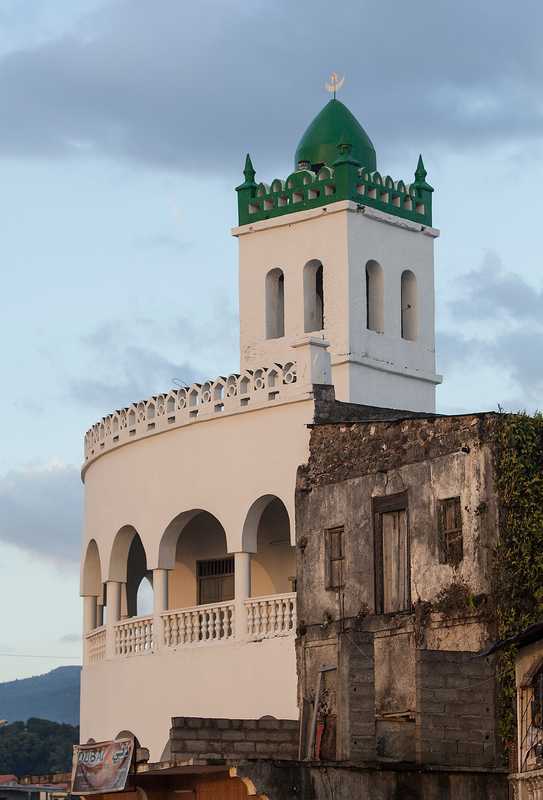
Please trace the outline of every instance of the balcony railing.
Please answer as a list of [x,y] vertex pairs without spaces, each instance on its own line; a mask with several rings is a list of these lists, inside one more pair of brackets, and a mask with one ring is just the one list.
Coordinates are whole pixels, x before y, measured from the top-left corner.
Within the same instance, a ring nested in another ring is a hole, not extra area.
[[106,630],[103,626],[93,630],[86,636],[87,658],[88,663],[95,663],[104,659],[106,654]]
[[146,617],[136,617],[115,623],[115,654],[118,656],[141,654],[149,652],[153,649],[153,616]]
[[296,593],[273,595],[263,597],[253,598],[246,601],[248,634],[250,638],[255,639],[289,635],[294,633],[296,628]]
[[192,608],[182,609],[164,612],[161,616],[163,628],[163,644],[167,647],[175,647],[180,645],[201,643],[202,644],[224,640],[232,639],[234,635],[234,618],[235,614],[233,601],[214,605],[197,606]]
[[[92,664],[111,658],[150,654],[162,649],[166,650],[186,646],[206,646],[234,640],[253,640],[294,635],[296,627],[296,593],[285,593],[247,599],[244,604],[246,625],[237,626],[235,601],[165,611],[157,618],[150,616],[134,617],[113,623],[110,629],[106,626],[95,629],[85,636],[85,664]],[[156,631],[158,622],[160,626],[160,632]]]

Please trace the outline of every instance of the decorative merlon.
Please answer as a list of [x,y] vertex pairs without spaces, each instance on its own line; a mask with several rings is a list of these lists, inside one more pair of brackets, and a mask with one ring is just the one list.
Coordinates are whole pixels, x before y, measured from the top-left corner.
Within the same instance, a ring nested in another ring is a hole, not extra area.
[[331,167],[325,165],[316,173],[308,169],[300,169],[292,173],[286,180],[276,179],[270,185],[255,182],[255,171],[248,155],[244,171],[245,180],[236,190],[238,195],[239,226],[325,205],[341,200],[350,200],[426,226],[432,226],[432,197],[433,189],[426,181],[426,171],[420,156],[413,184],[405,184],[403,180],[394,181],[389,175],[384,177],[377,171],[371,171],[350,157],[350,144],[343,144],[338,147],[339,157]]
[[331,383],[330,355],[328,351],[328,342],[310,336],[294,341],[292,346],[297,358],[282,365],[275,363],[270,366],[219,377],[201,384],[197,383],[148,398],[107,415],[88,430],[84,440],[84,472],[88,464],[103,453],[138,439],[196,422],[251,410],[269,407],[273,404],[311,398],[313,384]]

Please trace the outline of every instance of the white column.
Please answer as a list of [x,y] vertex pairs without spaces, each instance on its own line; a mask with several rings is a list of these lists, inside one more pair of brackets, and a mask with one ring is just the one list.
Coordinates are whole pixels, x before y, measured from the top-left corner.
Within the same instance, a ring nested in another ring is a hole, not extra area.
[[114,624],[120,619],[121,607],[121,595],[122,583],[117,581],[107,581],[106,588],[107,621],[106,626],[106,658],[115,658],[115,629]]
[[161,613],[168,609],[168,571],[164,569],[153,569],[153,593],[154,600],[153,623],[153,649],[155,652],[161,649],[163,645],[163,629]]
[[97,625],[97,600],[96,596],[83,596],[83,630],[84,634],[90,633]]
[[246,552],[237,552],[235,555],[235,636],[237,640],[246,640],[248,635],[247,626],[247,614],[245,602],[250,596],[251,588],[251,554]]

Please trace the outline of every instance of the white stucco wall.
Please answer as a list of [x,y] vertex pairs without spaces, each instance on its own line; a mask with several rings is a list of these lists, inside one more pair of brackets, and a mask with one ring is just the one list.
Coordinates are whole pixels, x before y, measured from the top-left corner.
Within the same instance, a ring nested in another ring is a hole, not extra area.
[[129,657],[90,665],[83,668],[81,688],[81,742],[91,737],[98,741],[113,739],[121,730],[130,730],[139,740],[141,745],[150,748],[150,761],[159,761],[168,739],[172,716],[188,716],[253,719],[269,714],[278,718],[297,719],[295,650],[293,637],[279,637],[260,642],[186,646],[175,651]]
[[[433,411],[435,407],[435,385],[441,380],[435,373],[434,269],[433,248],[437,231],[344,201],[330,206],[244,226],[233,231],[240,241],[240,344],[242,369],[275,360],[283,363],[291,357],[290,342],[304,334],[304,301],[303,268],[312,259],[320,259],[324,269],[324,306],[325,328],[320,335],[329,341],[336,395],[339,400],[415,410]],[[265,283],[268,270],[279,268],[284,272],[285,336],[279,339],[266,339]],[[369,260],[379,261],[384,273],[384,333],[367,330],[365,267]],[[401,337],[401,278],[403,270],[411,270],[417,278],[417,307],[419,332],[415,342]]]
[[[222,525],[226,536],[213,535],[212,548],[202,542],[191,547],[187,558],[223,556],[225,542],[230,553],[244,549],[242,533],[249,510],[264,494],[281,499],[290,517],[290,540],[294,543],[294,493],[297,467],[308,459],[309,424],[313,417],[313,400],[302,392],[300,400],[223,417],[213,417],[126,444],[104,453],[89,464],[85,473],[85,528],[83,554],[92,539],[97,543],[101,566],[101,580],[123,580],[123,564],[109,562],[117,532],[129,524],[139,533],[146,553],[148,569],[175,566],[175,545],[172,564],[167,565],[159,554],[162,535],[177,515],[197,509],[212,513]],[[256,718],[269,714],[279,718],[296,718],[296,671],[293,634],[257,642],[233,640],[181,646],[125,657],[109,656],[83,667],[81,705],[81,741],[113,738],[120,730],[131,730],[151,751],[151,759],[160,759],[173,715]],[[287,534],[284,516],[264,513],[260,538],[261,552],[256,554],[251,590],[254,596],[274,591],[270,576],[278,583],[275,592],[291,591],[287,578],[293,574],[293,547],[271,543]],[[186,587],[176,585],[183,575],[172,575],[169,608],[196,604],[193,568],[188,570]],[[282,584],[279,577],[282,558],[283,562]]]
[[247,513],[254,502],[263,495],[275,495],[283,501],[289,513],[292,538],[294,534],[294,490],[297,466],[307,461],[309,434],[306,424],[312,421],[313,400],[304,400],[253,411],[249,410],[226,418],[213,418],[133,442],[106,453],[90,464],[85,474],[85,523],[83,553],[91,538],[97,542],[102,569],[102,581],[111,576],[109,569],[111,551],[116,533],[125,525],[132,525],[140,535],[146,552],[148,569],[159,567],[159,540],[169,524],[178,514],[195,509],[208,511],[217,518],[225,530],[228,550],[232,552],[242,550],[242,532]]

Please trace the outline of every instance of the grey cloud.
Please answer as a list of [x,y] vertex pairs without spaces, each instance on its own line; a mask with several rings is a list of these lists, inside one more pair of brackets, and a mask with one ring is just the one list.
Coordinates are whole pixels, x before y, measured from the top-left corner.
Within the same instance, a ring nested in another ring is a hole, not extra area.
[[464,322],[471,335],[466,335],[460,326],[454,331],[440,331],[437,338],[437,349],[440,368],[445,372],[469,367],[472,371],[478,365],[492,365],[498,373],[511,379],[515,385],[515,398],[496,398],[499,403],[508,408],[541,408],[543,404],[543,291],[528,284],[520,274],[507,270],[498,256],[490,250],[485,257],[480,269],[471,271],[456,281],[456,286],[461,288],[461,296],[449,303],[453,318]]
[[0,540],[59,563],[74,564],[78,562],[82,519],[82,499],[81,482],[78,468],[70,466],[52,465],[47,467],[34,467],[10,471],[0,478]]
[[[142,317],[130,320],[114,320],[100,326],[83,338],[82,343],[88,361],[87,374],[71,378],[68,382],[70,396],[77,404],[91,408],[100,415],[163,391],[177,384],[187,384],[215,376],[204,372],[199,364],[219,361],[225,367],[236,357],[238,323],[233,311],[218,298],[207,298],[210,304],[215,303],[215,310],[210,321],[195,322],[187,318],[160,322]],[[173,342],[190,357],[174,360],[162,354],[159,350],[171,349]]]
[[347,75],[345,101],[357,112],[381,152],[438,144],[454,148],[538,137],[543,132],[543,118],[540,94],[543,59],[539,33],[543,25],[543,8],[538,0],[525,0],[521,7],[489,0],[440,3],[430,0],[401,4],[388,0],[378,3],[346,2],[332,7],[329,0],[311,0],[243,3],[232,0],[205,0],[192,4],[169,0],[156,4],[111,0],[100,13],[86,18],[74,33],[28,49],[11,52],[0,60],[0,86],[4,112],[0,135],[0,153],[50,155],[94,152],[199,172],[237,169],[246,150],[254,151],[257,168],[266,169],[293,152],[297,137],[325,99],[321,84],[332,67]]
[[489,251],[485,257],[481,268],[470,272],[462,277],[462,298],[450,304],[452,312],[458,319],[469,320],[497,319],[504,314],[514,320],[540,323],[543,318],[543,289],[539,290],[527,283],[521,275],[505,269],[501,260],[495,252]]
[[197,372],[190,363],[176,363],[149,349],[135,346],[128,346],[117,349],[118,357],[114,366],[107,370],[107,377],[103,379],[93,377],[72,379],[70,387],[70,395],[79,404],[99,409],[105,414],[115,408],[120,408],[158,392],[167,390],[176,381],[191,383],[197,378]]
[[66,634],[59,638],[59,642],[62,644],[66,644],[81,643],[81,634],[74,633]]

